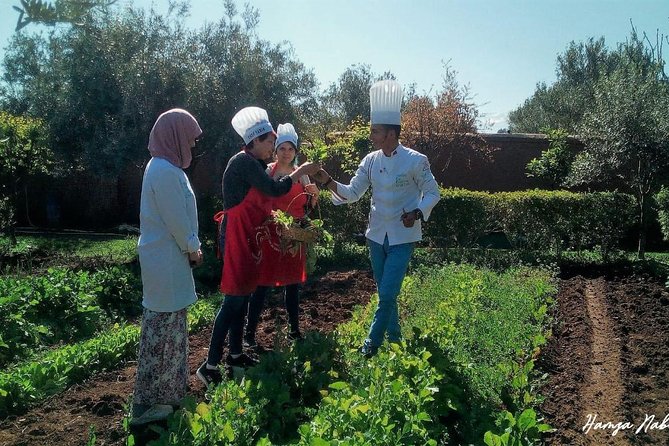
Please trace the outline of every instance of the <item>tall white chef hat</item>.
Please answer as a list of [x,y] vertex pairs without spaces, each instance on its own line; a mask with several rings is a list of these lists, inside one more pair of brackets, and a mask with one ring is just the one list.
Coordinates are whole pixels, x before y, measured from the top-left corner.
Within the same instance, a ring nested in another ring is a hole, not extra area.
[[400,84],[393,80],[383,80],[373,84],[370,89],[371,124],[378,124],[401,125],[400,112],[402,97],[402,90]]
[[286,123],[284,124],[279,124],[277,130],[277,138],[275,144],[275,148],[277,148],[284,142],[292,142],[296,150],[298,146],[298,136],[295,130],[293,125],[290,123]]
[[267,111],[261,108],[252,106],[250,107],[245,107],[235,114],[231,122],[234,129],[244,140],[245,144],[247,144],[255,138],[267,133],[275,131],[269,121]]

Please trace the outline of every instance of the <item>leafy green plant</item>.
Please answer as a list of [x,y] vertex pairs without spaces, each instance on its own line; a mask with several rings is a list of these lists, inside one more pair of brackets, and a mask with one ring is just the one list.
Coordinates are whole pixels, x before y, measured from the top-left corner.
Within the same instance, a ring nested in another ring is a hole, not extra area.
[[314,162],[321,163],[325,162],[328,156],[328,147],[322,140],[318,139],[311,144],[307,145],[302,145],[301,151],[305,156],[307,160]]
[[15,359],[24,357],[35,348],[84,339],[114,322],[121,322],[125,319],[139,314],[141,294],[139,280],[129,271],[116,267],[110,267],[92,273],[85,271],[74,271],[63,268],[49,268],[45,274],[22,277],[0,276],[0,303],[4,311],[0,314],[0,364],[6,364]]
[[541,435],[552,430],[550,426],[537,420],[537,414],[533,409],[529,408],[515,415],[507,411],[501,412],[499,423],[501,429],[503,429],[503,433],[499,435],[489,431],[484,435],[484,441],[487,446],[532,446],[541,444]]
[[655,208],[657,210],[658,218],[664,241],[669,241],[669,188],[662,186],[659,192],[654,196]]
[[4,213],[3,229],[7,230],[13,245],[16,241],[13,223],[13,218],[6,218],[19,207],[21,196],[27,189],[27,182],[29,178],[49,174],[54,163],[54,154],[46,141],[47,137],[47,127],[42,120],[21,116],[15,116],[0,110],[0,193],[9,200],[4,202],[3,207],[10,207]]
[[576,152],[570,148],[567,142],[568,132],[563,129],[543,129],[542,133],[547,134],[549,141],[549,148],[541,153],[541,157],[533,159],[526,166],[527,175],[530,177],[536,177],[543,181],[548,188],[556,188],[562,186],[569,173],[573,161],[576,156]]
[[376,302],[355,309],[351,321],[339,326],[333,335],[326,336],[310,333],[303,342],[263,356],[259,365],[249,370],[240,381],[230,380],[211,390],[211,401],[207,403],[190,402],[173,416],[168,430],[162,432],[159,444],[262,444],[337,445],[370,444],[479,444],[484,441],[515,439],[513,444],[533,444],[547,428],[538,418],[531,406],[537,401],[532,381],[533,362],[528,360],[545,341],[544,330],[550,298],[555,291],[550,271],[519,268],[500,274],[467,266],[447,265],[405,279],[401,296],[401,311],[406,342],[384,345],[376,356],[370,359],[363,358],[355,348],[366,333]]
[[367,366],[361,365],[350,381],[338,381],[330,384],[317,413],[309,423],[300,427],[300,445],[318,444],[327,440],[336,444],[418,444],[437,445],[437,439],[446,441],[445,433],[435,424],[430,412],[433,396],[438,390],[436,385],[439,375],[429,363],[430,353],[426,351],[410,353],[395,344],[390,351],[381,353],[377,361]]
[[[86,341],[52,350],[36,359],[14,366],[0,373],[0,417],[22,413],[33,404],[62,391],[72,384],[79,382],[100,371],[118,367],[120,363],[134,357],[137,351],[140,329],[138,325],[117,325],[111,327],[100,335]],[[222,297],[218,295],[214,299],[200,300],[188,309],[188,325],[190,331],[198,330],[210,323]]]

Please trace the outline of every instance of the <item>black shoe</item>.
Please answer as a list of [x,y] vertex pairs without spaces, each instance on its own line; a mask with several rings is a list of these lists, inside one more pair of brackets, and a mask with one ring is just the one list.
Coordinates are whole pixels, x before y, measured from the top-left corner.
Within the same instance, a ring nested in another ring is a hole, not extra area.
[[206,360],[197,370],[196,375],[203,383],[207,387],[211,384],[217,385],[223,381],[221,373],[219,369],[208,369]]
[[243,346],[249,348],[253,349],[258,347],[257,341],[256,341],[255,337],[245,336],[243,342]]
[[136,410],[137,405],[133,405],[133,414],[130,423],[131,426],[137,426],[167,419],[173,412],[173,408],[171,405],[159,404],[155,404],[138,414],[141,410]]
[[369,359],[376,355],[378,353],[379,347],[375,347],[367,344],[366,342],[359,350],[362,355],[367,359]]
[[299,330],[294,330],[296,331],[291,331],[287,336],[288,340],[292,341],[296,341],[304,339],[303,338],[303,336]]
[[244,368],[244,369],[252,367],[258,365],[259,361],[247,355],[242,353],[239,357],[233,358],[231,354],[226,357],[226,365],[230,367]]

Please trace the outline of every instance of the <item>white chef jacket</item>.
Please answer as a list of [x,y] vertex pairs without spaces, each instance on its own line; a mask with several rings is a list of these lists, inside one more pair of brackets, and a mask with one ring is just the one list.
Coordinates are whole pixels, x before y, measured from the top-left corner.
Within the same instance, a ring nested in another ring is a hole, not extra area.
[[140,234],[138,248],[143,288],[143,307],[158,312],[172,312],[180,310],[196,301],[194,281],[188,257],[188,252],[196,252],[200,247],[196,202],[190,183],[184,171],[164,159],[153,157],[145,169],[142,186],[140,209]]
[[371,207],[368,225],[365,236],[373,241],[383,245],[386,234],[390,245],[421,241],[422,237],[421,222],[419,218],[412,228],[405,228],[400,218],[403,212],[410,212],[417,208],[422,211],[424,220],[427,221],[432,210],[440,198],[439,187],[430,169],[429,161],[425,155],[399,144],[389,158],[380,150],[369,153],[361,162],[355,174],[348,185],[337,182],[337,193],[332,193],[332,202],[336,205],[351,203],[360,199],[371,185],[372,189]]

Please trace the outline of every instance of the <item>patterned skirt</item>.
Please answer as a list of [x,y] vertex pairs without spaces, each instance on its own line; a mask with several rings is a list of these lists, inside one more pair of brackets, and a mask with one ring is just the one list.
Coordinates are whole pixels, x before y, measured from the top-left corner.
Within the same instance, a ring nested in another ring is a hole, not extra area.
[[133,403],[142,405],[165,404],[178,405],[186,395],[188,375],[188,345],[187,312],[185,308],[176,312],[155,312],[144,308],[142,318],[136,381],[134,391]]

